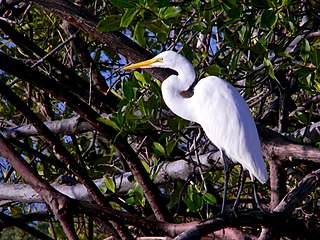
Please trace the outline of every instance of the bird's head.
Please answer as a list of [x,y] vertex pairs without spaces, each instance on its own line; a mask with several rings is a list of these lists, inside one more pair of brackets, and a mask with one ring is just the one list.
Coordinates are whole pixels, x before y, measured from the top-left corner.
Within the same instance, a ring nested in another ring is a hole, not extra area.
[[181,55],[173,51],[166,51],[164,52],[163,52],[151,59],[137,63],[124,67],[123,70],[127,70],[135,68],[167,68],[175,70],[177,65],[182,59],[182,61],[186,61],[186,59]]

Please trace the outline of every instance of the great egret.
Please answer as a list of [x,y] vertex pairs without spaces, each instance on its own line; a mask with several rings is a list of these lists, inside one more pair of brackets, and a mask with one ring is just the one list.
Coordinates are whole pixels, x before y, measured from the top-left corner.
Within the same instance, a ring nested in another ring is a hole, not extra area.
[[[134,64],[123,68],[125,70],[136,68],[168,68],[176,71],[179,75],[170,75],[162,84],[162,92],[163,98],[167,106],[177,115],[187,120],[199,123],[202,127],[207,136],[215,146],[219,148],[225,167],[227,164],[223,154],[225,154],[235,163],[239,162],[243,167],[249,171],[252,181],[256,178],[263,184],[268,180],[268,175],[261,151],[260,141],[258,135],[255,123],[248,106],[245,101],[236,89],[226,81],[218,77],[211,76],[201,79],[194,88],[193,96],[187,97],[182,93],[188,90],[195,80],[195,72],[191,63],[183,56],[173,51],[166,51],[161,53],[152,59]],[[222,210],[224,212],[226,192],[226,182],[225,184],[224,200]]]

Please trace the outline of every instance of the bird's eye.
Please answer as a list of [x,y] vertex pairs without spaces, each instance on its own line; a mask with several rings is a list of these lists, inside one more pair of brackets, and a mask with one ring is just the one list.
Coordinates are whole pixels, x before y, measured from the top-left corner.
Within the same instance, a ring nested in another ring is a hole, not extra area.
[[163,58],[161,57],[160,56],[157,60],[159,61],[157,62],[163,62]]

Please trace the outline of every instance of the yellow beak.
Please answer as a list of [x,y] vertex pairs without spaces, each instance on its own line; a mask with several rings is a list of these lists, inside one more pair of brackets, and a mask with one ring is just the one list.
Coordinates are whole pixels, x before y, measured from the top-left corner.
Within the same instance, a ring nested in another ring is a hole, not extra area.
[[140,62],[124,67],[123,70],[127,70],[135,68],[141,68],[150,66],[154,63],[156,62],[160,62],[162,60],[159,58],[154,58],[144,61]]

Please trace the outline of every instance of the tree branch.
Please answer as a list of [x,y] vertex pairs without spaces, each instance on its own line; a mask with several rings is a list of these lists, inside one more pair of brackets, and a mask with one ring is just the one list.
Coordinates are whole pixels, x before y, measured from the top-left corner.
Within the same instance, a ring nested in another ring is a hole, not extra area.
[[[152,54],[143,48],[121,33],[116,31],[110,32],[100,32],[95,29],[98,23],[98,19],[93,15],[82,8],[68,1],[50,0],[32,0],[32,2],[38,7],[44,10],[52,13],[58,16],[67,21],[78,28],[86,32],[103,43],[108,45],[114,50],[133,62],[137,62],[145,60],[151,58]],[[150,74],[161,80],[165,79],[169,76],[171,71],[164,70],[160,69],[146,69]]]
[[73,157],[65,148],[59,140],[46,126],[36,115],[35,113],[30,110],[14,92],[1,81],[0,82],[0,90],[3,95],[15,106],[30,120],[39,133],[43,135],[53,147],[58,155],[60,155],[63,160],[72,170],[88,189],[88,190],[92,195],[97,202],[98,203],[103,205],[104,200],[103,196],[99,190],[91,181],[86,172],[83,171],[78,165]]
[[[259,124],[257,126],[259,133],[263,151],[267,161],[272,161],[277,158],[282,162],[297,160],[314,162],[316,163],[320,163],[320,149],[315,147],[298,144],[291,142],[287,137],[280,134],[270,129],[268,129]],[[77,134],[89,131],[96,130],[93,126],[79,117],[72,117],[74,118],[45,122],[45,124],[53,133],[66,135]],[[38,132],[32,124],[27,124],[22,126],[6,128],[0,127],[0,133],[7,139],[19,139],[25,137],[38,135]],[[319,138],[318,127],[319,123],[309,129],[312,135],[317,135]],[[108,119],[108,114],[101,114],[101,117]],[[307,131],[303,127],[302,132]]]
[[287,194],[273,211],[274,212],[283,214],[287,215],[291,215],[294,209],[298,207],[306,197],[314,191],[320,184],[320,168],[304,177],[295,188],[294,188]]
[[[16,96],[14,92],[1,81],[0,82],[0,90],[3,95],[24,114],[33,124],[37,131],[43,135],[53,147],[56,152],[62,159],[66,164],[84,185],[87,189],[90,194],[99,205],[104,206],[109,206],[100,190],[96,186],[90,178],[85,170],[80,167],[72,156],[59,140],[33,112],[24,104],[20,98]],[[129,238],[129,235],[125,229],[120,226],[116,226],[116,227],[120,234],[123,234],[123,237]],[[78,100],[75,96],[73,97]],[[57,89],[61,91],[61,89]]]
[[39,213],[27,214],[25,216],[21,217],[11,217],[1,212],[0,213],[0,231],[5,228],[11,227],[14,226],[22,230],[39,239],[47,240],[51,240],[54,239],[50,237],[38,230],[28,225],[28,223],[32,222],[33,221],[43,221],[48,220],[48,213],[43,214]]
[[[76,94],[79,98],[84,99],[88,102],[88,99],[90,95],[89,89],[90,89],[89,83],[82,78],[71,69],[67,67],[60,62],[51,55],[47,56],[47,52],[46,52],[38,46],[31,40],[20,33],[9,24],[1,19],[0,21],[0,28],[3,32],[9,36],[12,41],[24,51],[30,54],[34,59],[36,55],[43,59],[46,55],[46,61],[51,64],[51,68],[54,67],[50,73],[52,77],[53,76],[64,85],[69,86],[69,90]],[[114,109],[118,102],[114,95],[110,94],[106,95],[103,94],[94,87],[91,90],[91,103],[99,109],[103,109],[103,111],[107,111],[110,109]],[[57,73],[54,69],[58,69]]]
[[[52,133],[57,134],[65,135],[78,134],[94,130],[94,129],[90,124],[86,122],[82,119],[78,117],[72,117],[74,118],[58,120],[46,122],[44,123],[46,126]],[[15,127],[6,128],[0,127],[0,133],[7,139],[20,139],[24,137],[36,136],[40,134],[39,133],[35,127],[31,124],[26,124],[26,125]]]
[[66,207],[68,206],[69,198],[68,198],[57,191],[44,180],[35,172],[31,169],[29,167],[25,161],[7,144],[5,139],[0,134],[0,152],[6,159],[15,169],[32,187],[39,195],[43,197],[60,221],[63,228],[66,234],[69,239],[78,239],[73,226],[72,222],[72,216],[70,219],[70,208]]
[[267,160],[278,159],[281,161],[281,164],[286,161],[300,160],[304,160],[311,161],[316,163],[320,163],[320,149],[315,147],[304,145],[292,143],[286,138],[280,134],[276,132],[266,128],[258,124],[257,127],[261,138],[262,148]]
[[121,221],[137,227],[146,227],[158,234],[164,234],[173,237],[177,236],[176,239],[199,239],[202,237],[219,230],[234,227],[238,228],[242,226],[253,226],[261,225],[272,226],[276,232],[280,232],[282,236],[289,235],[287,236],[315,237],[320,233],[318,229],[312,229],[304,223],[304,221],[292,218],[284,220],[286,219],[281,214],[275,213],[271,214],[258,211],[246,210],[248,211],[237,211],[237,215],[231,214],[232,215],[227,215],[201,222],[197,221],[177,224],[173,223],[160,222],[137,216],[126,212],[122,212],[111,209],[97,207],[87,203],[81,203],[77,206],[80,212],[84,213],[90,216],[97,216],[102,219],[106,218],[110,218],[116,221]]
[[[180,180],[185,181],[194,173],[194,169],[198,173],[198,168],[195,169],[193,164],[184,160],[176,160],[178,161],[164,163],[160,168],[154,181],[154,183],[158,185],[162,184],[175,182]],[[0,200],[9,200],[21,202],[43,202],[40,196],[36,194],[29,185],[25,184],[0,183]],[[83,184],[77,183],[66,184],[56,181],[51,184],[56,190],[73,199],[84,201],[94,201]],[[129,172],[114,177],[115,186],[118,194],[122,194],[126,193],[133,188],[136,183],[133,179],[133,174]],[[203,171],[211,166],[209,162],[211,158],[209,158],[205,155],[200,157]],[[94,180],[94,182],[98,188],[105,186],[104,178]]]
[[[61,84],[28,67],[21,62],[8,56],[0,51],[0,65],[3,70],[29,82],[36,85],[40,88],[52,94],[57,98],[71,107],[82,117],[86,120],[107,139],[111,141],[115,135],[117,136],[117,140],[114,144],[124,158],[143,189],[147,199],[155,214],[160,220],[169,219],[170,217],[165,206],[162,205],[158,197],[160,193],[159,189],[155,187],[149,177],[149,175],[134,151],[128,143],[126,139],[119,135],[116,131],[99,120],[101,116],[87,104],[76,96]],[[34,125],[43,136],[46,137],[69,167],[70,166],[79,179],[84,183],[97,202],[102,205],[106,203],[105,202],[101,193],[83,171],[75,164],[71,155],[47,128],[42,121],[40,121],[36,115],[26,107],[19,110],[23,112],[28,111],[27,113],[29,117],[34,116],[31,120],[35,125]],[[0,88],[2,92],[7,91],[6,97],[11,101],[15,94],[2,83],[3,89]],[[15,71],[18,67],[19,71]]]

